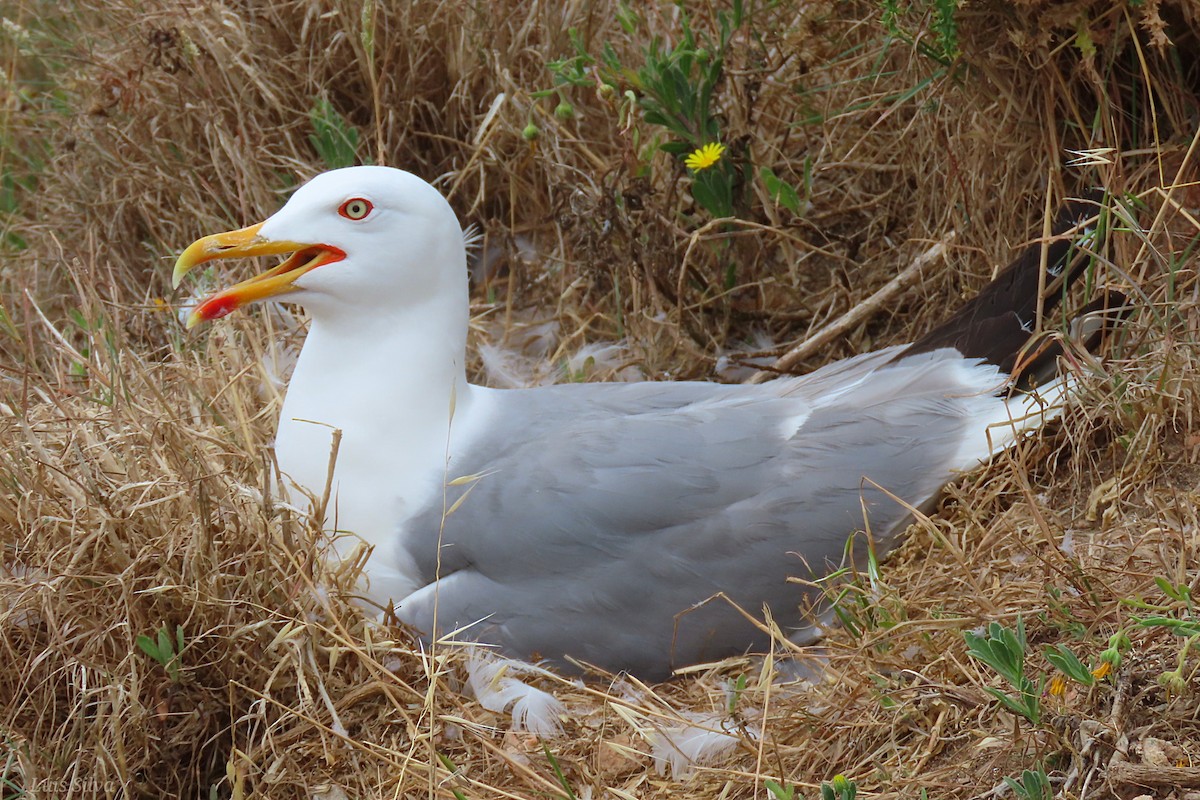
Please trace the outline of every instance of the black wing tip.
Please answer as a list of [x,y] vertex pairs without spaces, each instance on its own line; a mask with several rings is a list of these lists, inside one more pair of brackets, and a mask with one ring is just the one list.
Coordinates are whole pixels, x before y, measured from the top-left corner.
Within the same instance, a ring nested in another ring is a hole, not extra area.
[[1018,390],[1029,391],[1054,379],[1059,372],[1060,358],[1068,357],[1069,342],[1089,353],[1097,353],[1106,347],[1107,341],[1135,309],[1124,293],[1104,288],[1096,298],[1078,310],[1072,318],[1065,336],[1056,332],[1046,333],[1030,338],[1005,369],[1012,377],[1012,384]]
[[[1103,221],[1107,192],[1093,187],[1067,200],[1059,208],[1052,223],[1049,238],[1031,243],[987,286],[942,323],[901,352],[897,359],[945,348],[957,349],[965,358],[977,358],[997,366],[1007,374],[1021,373],[1031,364],[1022,364],[1022,355],[1038,336],[1034,328],[1040,303],[1043,317],[1056,307],[1070,285],[1083,274],[1102,244],[1105,233]],[[1043,374],[1043,358],[1040,353],[1033,363],[1035,374]],[[1050,348],[1043,348],[1045,357],[1052,366],[1057,361]],[[1042,278],[1043,246],[1045,250],[1046,276]],[[1101,305],[1111,309],[1112,303],[1100,298]]]

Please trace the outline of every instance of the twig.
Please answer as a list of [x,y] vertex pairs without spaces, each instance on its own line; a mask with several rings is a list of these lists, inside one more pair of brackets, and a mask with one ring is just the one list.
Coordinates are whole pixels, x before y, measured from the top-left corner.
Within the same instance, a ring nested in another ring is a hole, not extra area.
[[915,282],[920,276],[925,267],[945,254],[948,245],[955,237],[955,232],[951,231],[941,240],[916,257],[908,267],[869,297],[834,321],[787,352],[774,363],[771,369],[757,372],[747,383],[759,384],[779,372],[784,372],[813,354],[817,350],[856,327],[876,312],[895,296]]
[[1112,783],[1122,785],[1153,786],[1170,786],[1192,788],[1200,787],[1200,768],[1192,767],[1177,767],[1130,763],[1117,761],[1109,765],[1108,778]]

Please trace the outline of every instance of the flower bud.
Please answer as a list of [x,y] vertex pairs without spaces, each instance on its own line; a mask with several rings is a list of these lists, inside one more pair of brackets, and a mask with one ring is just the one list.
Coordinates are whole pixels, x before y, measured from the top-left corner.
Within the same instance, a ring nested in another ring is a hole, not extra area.
[[1119,668],[1123,660],[1121,653],[1115,647],[1111,647],[1101,652],[1100,657],[1101,661],[1111,664],[1113,669]]
[[1164,689],[1173,694],[1182,694],[1186,689],[1186,682],[1183,678],[1180,670],[1175,670],[1162,673],[1158,676],[1157,681]]

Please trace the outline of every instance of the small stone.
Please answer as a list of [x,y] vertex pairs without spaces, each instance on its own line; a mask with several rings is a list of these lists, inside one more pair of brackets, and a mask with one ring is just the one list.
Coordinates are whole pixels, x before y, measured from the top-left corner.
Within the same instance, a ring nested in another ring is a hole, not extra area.
[[1153,766],[1174,766],[1185,761],[1186,757],[1182,749],[1167,741],[1151,737],[1147,737],[1140,742],[1141,753],[1143,762]]
[[608,779],[617,778],[642,768],[646,759],[638,754],[631,734],[623,733],[609,740],[601,741],[596,755],[595,768],[598,776]]

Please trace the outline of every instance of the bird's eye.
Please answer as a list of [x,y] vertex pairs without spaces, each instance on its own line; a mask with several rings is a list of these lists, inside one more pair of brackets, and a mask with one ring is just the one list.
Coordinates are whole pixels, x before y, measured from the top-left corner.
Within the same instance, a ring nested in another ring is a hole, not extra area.
[[356,221],[361,220],[368,216],[373,209],[373,204],[368,200],[364,198],[352,198],[343,203],[338,209],[338,213],[345,218]]

